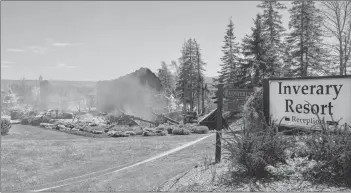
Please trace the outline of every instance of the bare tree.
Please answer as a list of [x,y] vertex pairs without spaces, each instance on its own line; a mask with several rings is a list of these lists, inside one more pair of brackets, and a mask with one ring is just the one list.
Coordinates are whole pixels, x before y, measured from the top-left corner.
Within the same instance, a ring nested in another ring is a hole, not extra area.
[[87,103],[88,111],[91,112],[91,109],[95,106],[96,102],[96,100],[94,96],[89,95],[87,98],[88,98]]
[[337,43],[332,46],[332,50],[337,54],[339,62],[339,75],[347,75],[347,64],[350,59],[351,51],[351,1],[321,1],[322,9],[321,13],[324,18],[325,22],[323,24],[325,28],[328,35],[337,39]]
[[76,105],[77,112],[80,113],[81,111],[81,101],[83,100],[79,100]]

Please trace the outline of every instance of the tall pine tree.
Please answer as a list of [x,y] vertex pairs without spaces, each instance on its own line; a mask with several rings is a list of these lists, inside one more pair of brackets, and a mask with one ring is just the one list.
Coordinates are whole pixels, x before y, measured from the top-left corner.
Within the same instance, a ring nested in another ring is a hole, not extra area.
[[323,20],[319,13],[319,10],[315,7],[315,3],[312,1],[296,1],[292,2],[293,7],[289,9],[290,15],[289,27],[291,30],[287,38],[287,44],[290,48],[290,52],[291,56],[290,61],[292,74],[296,76],[305,77],[314,73],[319,73],[322,69],[322,61],[326,53],[325,52],[322,43],[322,24]]
[[263,74],[265,73],[267,68],[267,64],[266,59],[267,61],[266,44],[267,42],[265,37],[263,34],[263,26],[261,16],[259,13],[254,21],[254,27],[250,29],[252,30],[252,34],[244,36],[242,47],[243,53],[245,57],[245,63],[242,67],[242,71],[244,72],[245,76],[243,77],[243,81],[244,85],[256,86],[262,83]]
[[160,79],[162,87],[166,94],[168,96],[174,93],[175,86],[174,82],[174,78],[166,63],[167,62],[162,61],[161,63],[161,67],[162,68],[158,69],[158,78]]
[[187,100],[186,102],[187,79],[187,71],[186,54],[186,50],[187,46],[185,41],[184,43],[181,52],[181,56],[179,59],[179,64],[178,79],[176,85],[176,93],[178,94],[175,96],[183,101],[183,113],[186,112],[186,108]]
[[267,50],[267,67],[265,77],[276,76],[281,76],[281,69],[283,65],[282,62],[283,49],[283,45],[281,42],[282,35],[285,30],[281,23],[282,16],[279,11],[287,8],[280,3],[275,0],[264,0],[258,7],[263,9],[262,21],[263,25],[263,32],[264,36],[268,39],[268,42],[265,49]]
[[221,59],[222,63],[220,64],[221,68],[220,72],[218,73],[220,74],[218,79],[214,80],[219,83],[230,84],[236,84],[238,83],[239,61],[240,60],[239,55],[240,51],[239,50],[239,45],[236,41],[236,37],[234,34],[234,25],[232,21],[232,19],[230,19],[224,38],[224,45],[222,48],[224,55]]
[[200,109],[202,109],[201,104],[201,98],[203,90],[204,82],[204,73],[205,69],[204,67],[205,63],[202,59],[202,56],[200,46],[196,41],[194,38],[195,52],[195,61],[196,59],[195,66],[195,70],[196,76],[195,74],[196,79],[195,84],[195,91],[197,107],[197,113],[199,114],[201,113]]
[[195,39],[188,39],[184,44],[181,52],[182,54],[179,60],[179,65],[180,63],[179,69],[178,82],[177,80],[176,90],[179,95],[178,97],[183,100],[184,110],[185,112],[186,108],[186,104],[190,104],[190,111],[194,111],[195,104],[197,104],[197,110],[201,109],[200,108],[200,99],[203,80],[204,82],[204,77],[203,73],[204,69],[204,63],[202,59],[201,50],[199,45]]

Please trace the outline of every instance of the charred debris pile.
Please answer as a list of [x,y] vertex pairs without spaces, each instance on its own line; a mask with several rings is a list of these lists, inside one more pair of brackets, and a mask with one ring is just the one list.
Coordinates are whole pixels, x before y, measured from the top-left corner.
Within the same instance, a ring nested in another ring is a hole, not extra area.
[[118,124],[135,125],[136,121],[156,125],[168,122],[175,124],[179,124],[180,123],[168,117],[163,115],[166,105],[166,101],[158,96],[162,89],[161,81],[149,68],[140,68],[139,70],[116,79],[111,80],[99,81],[97,85],[97,110],[109,114],[109,120]]

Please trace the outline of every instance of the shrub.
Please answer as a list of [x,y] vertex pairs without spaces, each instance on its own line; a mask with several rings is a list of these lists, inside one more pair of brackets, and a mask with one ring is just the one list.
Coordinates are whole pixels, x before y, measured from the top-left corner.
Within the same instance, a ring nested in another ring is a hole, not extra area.
[[245,125],[242,128],[242,136],[238,136],[233,130],[229,130],[228,137],[224,138],[224,149],[228,152],[225,157],[231,164],[232,168],[239,168],[240,170],[232,173],[238,173],[247,175],[251,177],[259,178],[266,177],[269,173],[265,169],[268,165],[274,166],[279,163],[285,163],[286,157],[285,151],[293,145],[288,141],[280,134],[276,133],[276,126],[269,126],[266,130],[259,132],[252,132],[252,129]]
[[142,130],[152,132],[156,132],[156,129],[154,128],[145,128]]
[[41,127],[49,129],[54,129],[52,128],[57,127],[53,124],[47,123],[40,123],[40,127]]
[[50,123],[51,119],[49,116],[44,115],[42,118],[41,122],[44,123]]
[[[78,126],[74,127],[80,131],[86,131],[86,129],[87,131],[86,126],[82,125],[76,125]],[[105,132],[106,132],[106,131],[105,130]]]
[[166,129],[168,134],[172,134],[174,129],[180,128],[180,126],[178,125],[168,125],[170,126],[166,128],[168,129]]
[[124,132],[129,130],[130,127],[125,125],[117,125],[113,126],[110,130],[116,131],[120,131]]
[[209,133],[209,130],[207,126],[194,126],[191,131],[193,133],[201,134],[205,134]]
[[133,131],[126,131],[125,134],[132,136],[136,135],[137,134]]
[[135,135],[142,135],[143,133],[143,129],[139,126],[133,126],[130,128],[134,133],[135,131]]
[[189,135],[190,133],[191,132],[187,129],[183,128],[175,128],[172,130],[172,134],[175,135]]
[[40,117],[33,117],[30,122],[31,125],[35,126],[39,126],[42,121]]
[[98,125],[97,123],[93,122],[94,123],[90,123],[87,125],[92,126],[94,127]]
[[310,153],[309,158],[318,161],[318,163],[312,170],[305,172],[305,177],[309,179],[318,183],[325,183],[335,185],[346,185],[351,187],[351,133],[346,130],[344,126],[337,127],[333,130],[326,124],[328,123],[320,123],[321,132],[315,132],[308,136],[305,142],[308,148]]
[[108,136],[113,137],[129,137],[130,135],[120,131],[109,131],[108,134]]
[[143,134],[141,135],[146,136],[163,136],[167,135],[167,132],[156,128],[155,129],[153,128],[146,128],[144,129],[143,130]]
[[136,133],[134,134],[139,135],[143,135],[143,130],[139,130],[134,132]]
[[98,125],[97,127],[96,125],[96,130],[105,131],[106,127],[105,125]]
[[64,130],[68,130],[70,129],[64,126],[66,125],[59,124],[55,126],[57,127],[54,129],[58,130],[62,130],[60,131]]
[[165,124],[161,124],[163,125],[159,125],[156,129],[157,130],[165,131],[166,135],[168,132],[168,134],[172,134],[172,130],[177,127],[175,125]]
[[65,125],[64,126],[68,128],[72,128],[71,129],[76,127],[77,126],[73,123],[67,122],[63,124]]
[[143,136],[145,132],[148,133],[156,133],[156,129],[152,128],[144,128],[143,131]]
[[156,130],[156,135],[159,136],[166,136],[167,134],[167,132],[166,131]]
[[190,131],[192,131],[196,126],[196,124],[194,123],[188,123],[184,125],[179,126],[182,128],[184,128]]
[[179,122],[181,123],[177,126],[181,128],[185,127],[185,124],[183,122]]
[[95,134],[103,134],[104,132],[100,130],[93,130],[92,133]]
[[21,124],[26,125],[31,124],[32,120],[32,117],[28,116],[24,116],[21,120]]
[[250,97],[249,96],[243,107],[243,113],[242,113],[244,121],[246,122],[248,128],[255,130],[261,130],[264,128],[265,124],[265,117],[263,111],[263,89],[261,88],[257,88]]
[[156,133],[154,132],[148,131],[144,131],[142,135],[145,136],[156,136]]
[[161,124],[157,126],[156,129],[157,130],[166,131],[167,129],[170,125],[166,124]]
[[12,125],[9,119],[7,119],[1,118],[1,135],[7,135]]
[[172,134],[173,128],[175,127],[170,126],[172,127],[168,127],[167,130],[168,135],[169,134]]
[[89,132],[92,133],[95,129],[95,128],[91,126],[86,125],[83,127],[83,131]]
[[20,119],[24,116],[24,113],[18,110],[11,110],[10,112],[11,120]]

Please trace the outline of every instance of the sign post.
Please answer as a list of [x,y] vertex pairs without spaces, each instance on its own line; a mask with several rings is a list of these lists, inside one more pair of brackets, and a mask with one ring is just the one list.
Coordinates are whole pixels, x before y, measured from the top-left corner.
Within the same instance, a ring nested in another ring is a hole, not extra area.
[[217,95],[218,97],[217,106],[216,125],[216,141],[215,158],[215,162],[218,163],[221,161],[221,138],[222,134],[221,134],[223,126],[222,120],[222,116],[223,98],[223,84],[219,84],[218,87],[218,91]]

